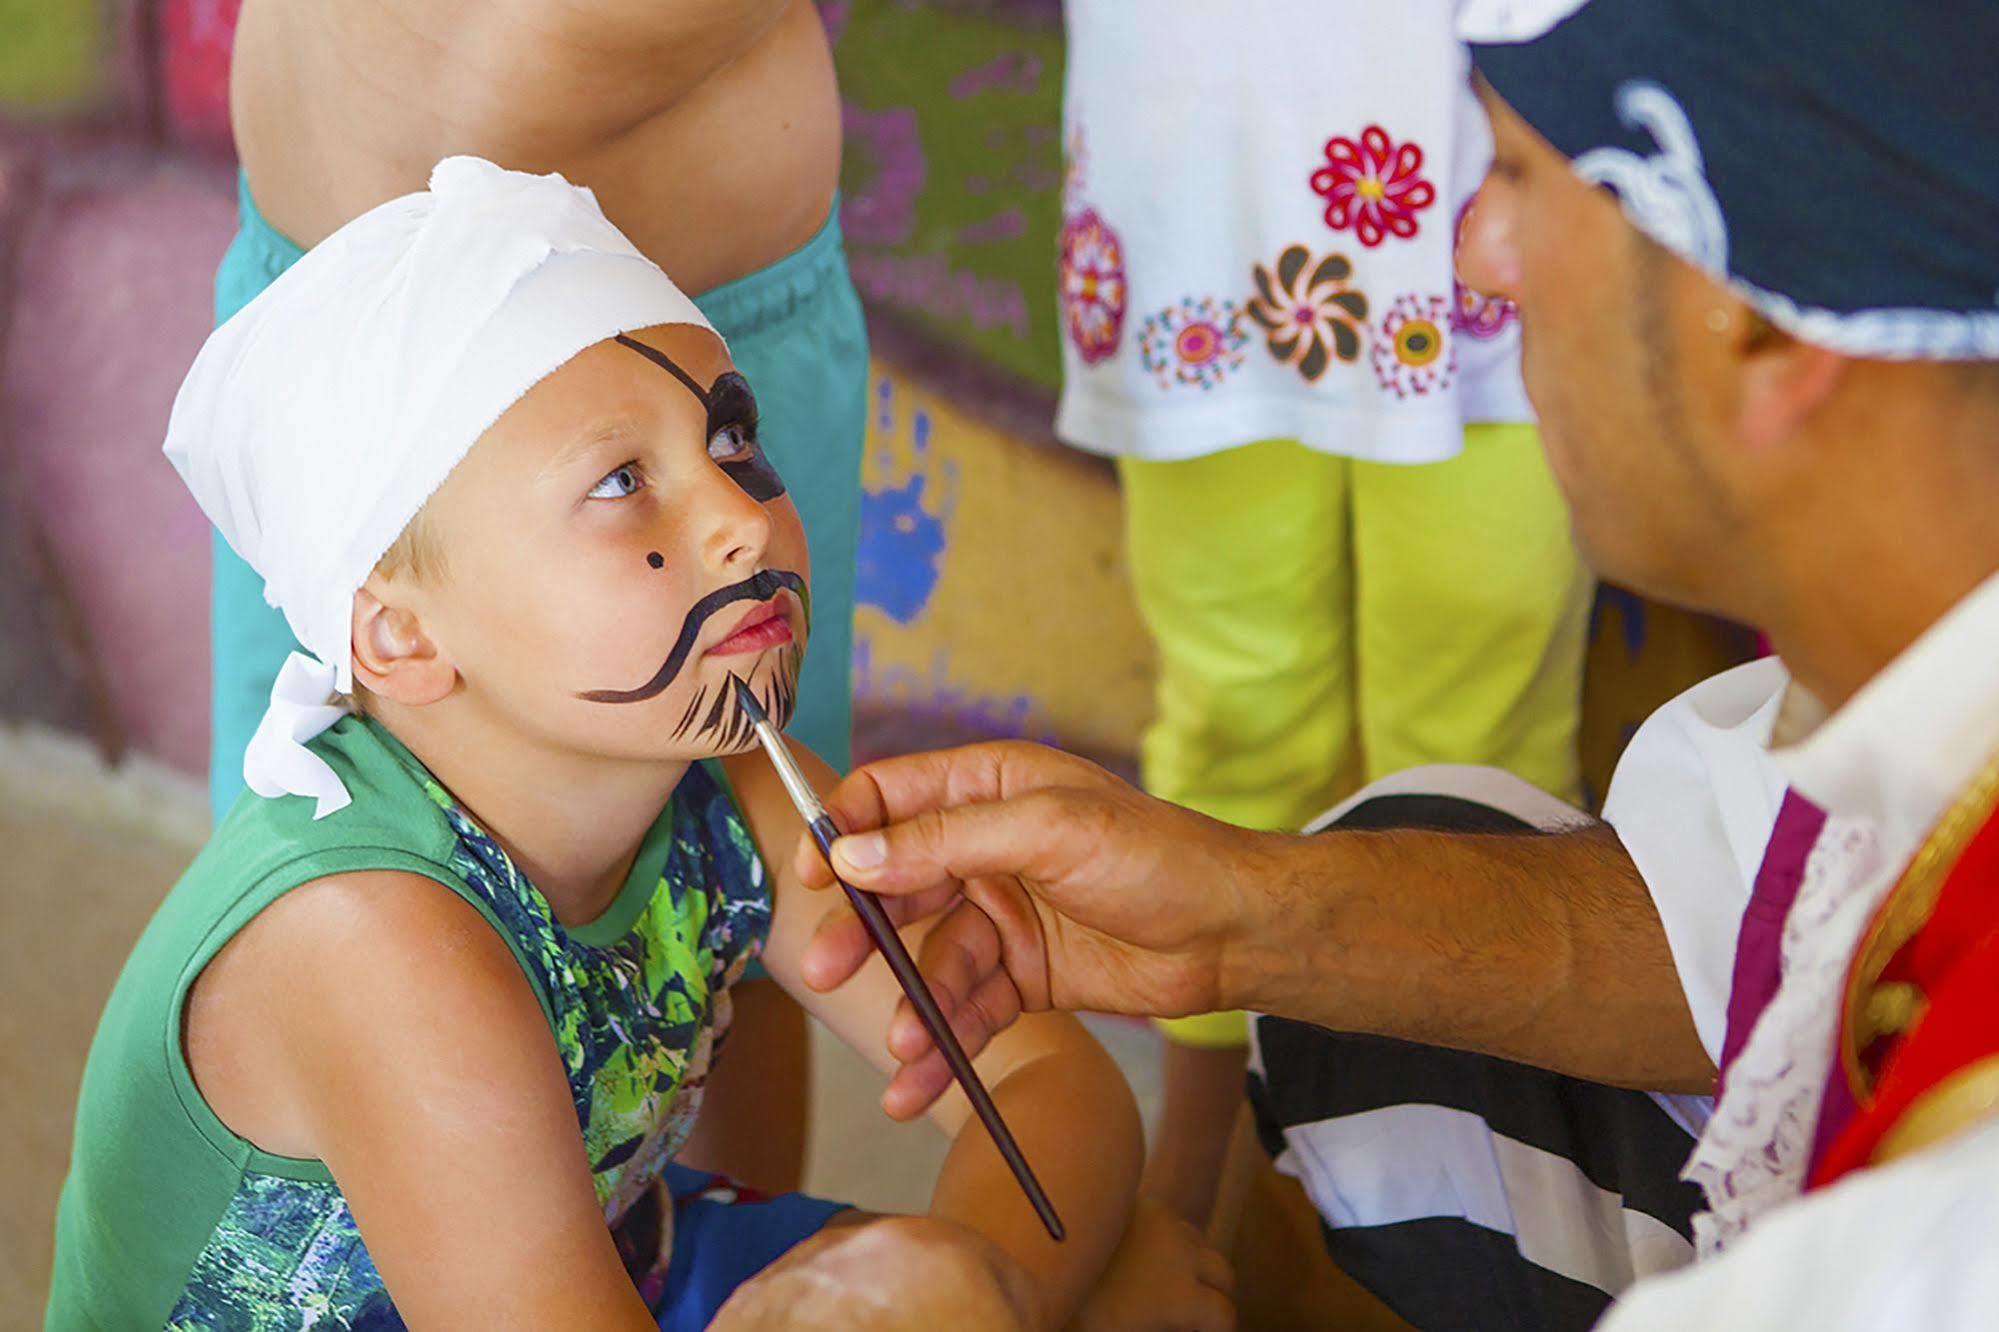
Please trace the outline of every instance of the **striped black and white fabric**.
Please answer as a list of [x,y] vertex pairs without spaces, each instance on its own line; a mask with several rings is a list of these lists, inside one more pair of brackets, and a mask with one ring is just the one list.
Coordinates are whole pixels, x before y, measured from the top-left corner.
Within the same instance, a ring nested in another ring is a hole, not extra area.
[[[1699,1191],[1677,1179],[1709,1107],[1705,1098],[1661,1096],[1598,1085],[1495,1058],[1379,1038],[1339,1034],[1280,1018],[1255,1018],[1249,1093],[1261,1140],[1280,1170],[1299,1179],[1319,1212],[1330,1255],[1341,1267],[1418,1329],[1587,1329],[1630,1282],[1692,1261],[1691,1214],[1701,1206]],[[1313,829],[1412,826],[1479,832],[1534,831],[1582,821],[1585,816],[1512,776],[1489,769],[1450,767],[1414,770],[1370,787],[1320,821]]]

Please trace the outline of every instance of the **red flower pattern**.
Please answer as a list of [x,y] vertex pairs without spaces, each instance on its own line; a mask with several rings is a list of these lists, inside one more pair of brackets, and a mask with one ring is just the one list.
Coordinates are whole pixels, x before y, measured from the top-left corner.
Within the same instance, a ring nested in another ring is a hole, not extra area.
[[1409,240],[1419,234],[1418,213],[1436,202],[1436,188],[1419,174],[1424,158],[1422,148],[1409,140],[1397,146],[1379,125],[1369,125],[1358,138],[1332,137],[1325,146],[1327,162],[1310,177],[1313,190],[1326,199],[1325,222],[1335,230],[1352,230],[1361,244],[1375,248],[1389,235]]
[[1085,209],[1066,219],[1060,233],[1060,301],[1068,334],[1085,364],[1097,364],[1117,352],[1128,300],[1120,237],[1093,209]]

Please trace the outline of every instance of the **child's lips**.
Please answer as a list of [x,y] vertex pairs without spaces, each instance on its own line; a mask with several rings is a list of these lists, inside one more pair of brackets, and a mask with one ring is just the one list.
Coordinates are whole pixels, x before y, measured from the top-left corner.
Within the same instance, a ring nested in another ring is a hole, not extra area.
[[708,649],[706,655],[728,656],[759,652],[791,642],[793,637],[789,623],[774,598],[751,609],[728,635]]

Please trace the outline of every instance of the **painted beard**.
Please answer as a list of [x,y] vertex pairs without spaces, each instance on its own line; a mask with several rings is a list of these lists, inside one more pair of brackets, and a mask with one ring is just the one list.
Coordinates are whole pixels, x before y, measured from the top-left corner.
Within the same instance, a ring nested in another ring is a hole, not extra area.
[[[751,687],[777,726],[787,723],[796,707],[798,676],[804,653],[803,643],[793,643],[778,652],[760,692],[755,682],[757,667],[751,666],[748,678],[733,669],[721,685],[701,685],[671,734],[676,739],[689,739],[724,750],[750,739],[751,728],[735,696],[735,682],[740,679]],[[709,619],[728,606],[743,601],[767,601],[783,590],[790,590],[806,605],[809,634],[809,594],[800,575],[786,570],[763,570],[747,579],[709,593],[689,608],[673,646],[654,676],[636,689],[600,689],[581,692],[578,696],[591,702],[626,704],[649,701],[668,689],[684,669]]]
[[796,643],[780,650],[761,688],[753,681],[757,672],[753,669],[748,679],[731,670],[724,681],[714,686],[701,685],[671,735],[676,740],[685,739],[717,754],[733,753],[756,745],[753,720],[740,702],[736,688],[739,682],[750,689],[776,729],[783,730],[796,709],[799,676],[804,648]]

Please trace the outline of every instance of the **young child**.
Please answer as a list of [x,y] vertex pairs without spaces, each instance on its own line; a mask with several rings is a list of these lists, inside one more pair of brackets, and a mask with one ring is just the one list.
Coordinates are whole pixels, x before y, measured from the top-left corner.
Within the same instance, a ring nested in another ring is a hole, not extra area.
[[[1135,598],[1159,653],[1157,713],[1141,744],[1143,784],[1152,793],[1240,826],[1296,831],[1361,783],[1418,765],[1453,762],[1499,765],[1571,801],[1580,798],[1576,736],[1590,588],[1520,383],[1515,312],[1454,281],[1454,239],[1491,154],[1449,4],[1338,0],[1158,0],[1146,5],[1068,3],[1065,127],[1069,149],[1061,259],[1065,375],[1056,431],[1067,443],[1117,459]],[[1207,1217],[1243,1095],[1245,1022],[1226,1013],[1165,1022],[1164,1107],[1144,1187],[1195,1220]]]
[[[249,787],[142,935],[109,1001],[83,1077],[72,1166],[60,1202],[49,1328],[699,1328],[737,1284],[821,1226],[870,1220],[798,1195],[763,1200],[669,1163],[697,1114],[704,1079],[729,1025],[729,987],[752,955],[849,1043],[887,1070],[883,1035],[900,993],[882,965],[826,996],[802,985],[798,955],[824,908],[790,880],[799,822],[739,713],[731,682],[746,681],[778,721],[790,714],[809,623],[809,563],[795,508],[757,443],[754,394],[696,308],[568,183],[457,157],[438,164],[429,190],[374,208],[315,249],[208,340],[175,404],[167,454],[309,652],[289,659],[244,762]],[[983,1075],[1069,1226],[1066,1244],[1050,1241],[962,1099],[932,1115],[954,1138],[931,1208],[1024,1273],[1050,1326],[1074,1315],[1126,1232],[1140,1153],[1137,1113],[1116,1068],[1078,1027],[1055,1016],[1024,1024],[981,1059]],[[909,1087],[890,1084],[884,1109],[913,1116]]]

